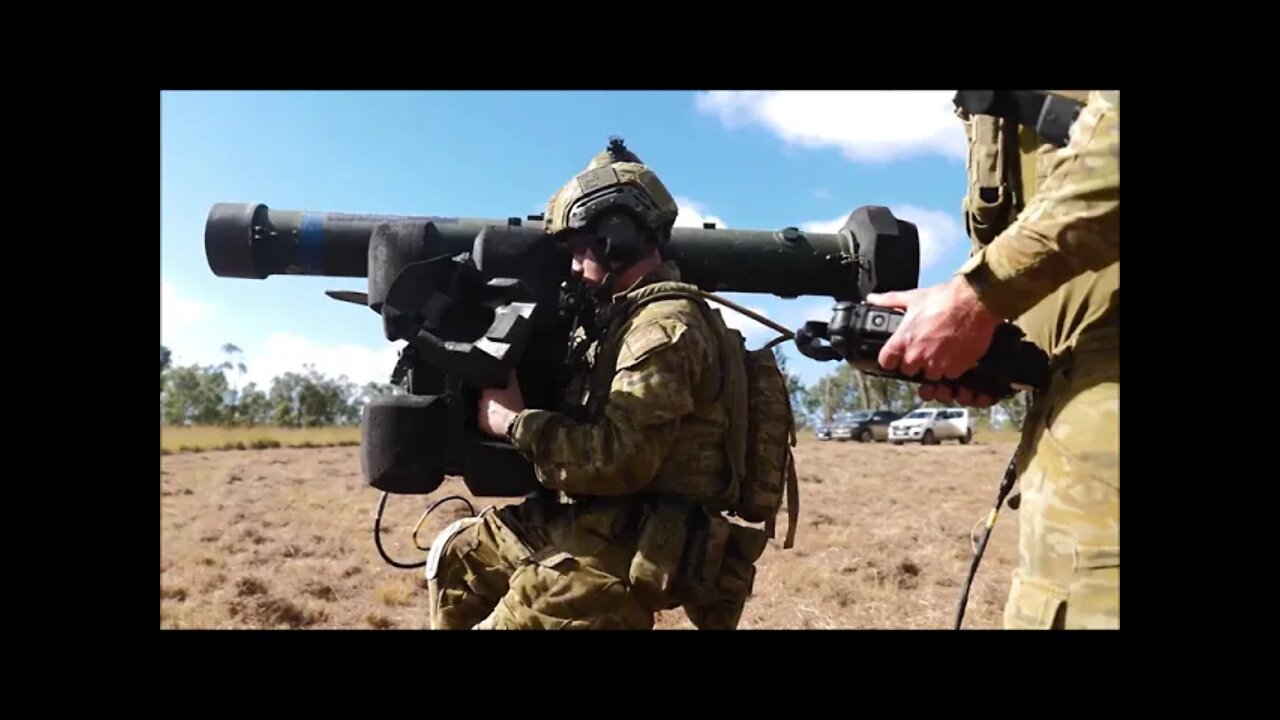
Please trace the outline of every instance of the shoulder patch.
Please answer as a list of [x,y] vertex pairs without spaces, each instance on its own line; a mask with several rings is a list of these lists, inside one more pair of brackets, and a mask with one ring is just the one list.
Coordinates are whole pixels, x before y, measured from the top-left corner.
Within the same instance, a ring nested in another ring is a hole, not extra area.
[[619,352],[616,369],[622,370],[638,364],[655,353],[675,343],[684,332],[686,326],[682,323],[667,321],[651,321],[632,328],[626,337]]

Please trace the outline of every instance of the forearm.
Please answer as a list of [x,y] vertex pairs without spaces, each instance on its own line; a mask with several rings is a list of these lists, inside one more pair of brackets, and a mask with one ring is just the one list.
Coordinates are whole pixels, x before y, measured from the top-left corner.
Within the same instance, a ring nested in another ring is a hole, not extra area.
[[526,410],[517,416],[512,433],[512,441],[536,467],[539,479],[546,486],[572,494],[604,496],[626,495],[643,489],[653,478],[674,437],[678,422],[670,422],[636,429],[618,409],[608,409],[597,423],[577,423],[565,415],[544,410]]
[[1040,192],[1007,230],[971,257],[958,274],[966,279],[990,311],[1012,321],[1070,279],[1085,271],[1102,269],[1119,259],[1119,111],[1106,103],[1093,102],[1083,111],[1067,147],[1053,155],[1052,166]]

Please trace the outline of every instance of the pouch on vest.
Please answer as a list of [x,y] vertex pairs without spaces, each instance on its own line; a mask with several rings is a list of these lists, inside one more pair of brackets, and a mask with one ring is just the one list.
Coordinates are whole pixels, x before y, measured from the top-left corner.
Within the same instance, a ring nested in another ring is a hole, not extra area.
[[639,528],[636,550],[631,563],[629,579],[633,590],[642,603],[651,608],[672,608],[679,604],[676,592],[688,539],[690,519],[694,506],[687,499],[672,495],[661,495],[654,502],[645,504]]
[[1018,139],[1016,129],[1011,133],[1009,124],[1005,120],[989,115],[969,115],[961,111],[960,116],[965,125],[965,132],[969,147],[967,164],[968,186],[962,205],[967,232],[977,248],[989,243],[1010,224],[1020,210],[1021,200],[1018,196],[1019,176]]
[[686,602],[684,606],[686,614],[695,627],[701,630],[732,630],[738,627],[746,601],[753,592],[756,573],[756,562],[767,546],[768,538],[766,533],[760,529],[731,524],[714,592],[708,593],[699,599]]
[[703,512],[696,515],[697,520],[691,532],[686,561],[681,570],[680,594],[685,601],[696,603],[711,600],[716,596],[727,546],[729,542],[733,524],[722,515]]

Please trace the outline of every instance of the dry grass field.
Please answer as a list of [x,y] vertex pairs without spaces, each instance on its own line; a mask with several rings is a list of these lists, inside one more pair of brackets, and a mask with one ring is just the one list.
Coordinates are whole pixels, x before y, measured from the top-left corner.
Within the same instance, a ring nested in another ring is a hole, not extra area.
[[286,428],[260,427],[246,428],[194,427],[161,427],[161,454],[196,452],[211,450],[235,450],[266,449],[284,447],[309,447],[350,446],[358,445],[360,438],[360,427]]
[[[172,442],[189,450],[161,456],[160,627],[165,628],[296,628],[425,629],[426,594],[421,569],[403,570],[384,563],[373,542],[373,519],[380,493],[363,485],[356,446],[304,447],[192,452],[198,441],[189,436]],[[981,432],[969,447],[950,443],[930,447],[803,441],[798,449],[800,519],[795,548],[782,550],[785,514],[776,540],[760,560],[755,594],[747,604],[741,627],[774,629],[949,628],[971,556],[969,532],[989,509],[1015,439],[1008,434]],[[973,586],[964,627],[998,628],[1017,547],[1017,512],[1003,511]],[[383,547],[401,562],[421,561],[410,534],[424,508],[438,496],[467,492],[460,481],[450,479],[431,497],[391,496],[383,520]],[[448,522],[467,512],[460,502],[444,504],[424,523],[423,544]],[[681,610],[660,615],[660,629],[692,628]],[[206,439],[206,446],[222,447],[226,439]],[[298,435],[293,443],[324,444]],[[490,501],[472,500],[478,511]]]

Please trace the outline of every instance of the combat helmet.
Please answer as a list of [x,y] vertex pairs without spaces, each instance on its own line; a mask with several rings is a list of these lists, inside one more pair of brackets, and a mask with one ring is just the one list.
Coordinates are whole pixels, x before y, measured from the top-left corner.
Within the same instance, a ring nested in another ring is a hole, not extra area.
[[604,263],[619,262],[625,267],[635,262],[642,254],[643,241],[647,239],[661,246],[668,240],[678,214],[677,204],[656,173],[627,148],[621,138],[613,136],[605,150],[594,156],[583,171],[559,189],[548,202],[544,228],[548,234],[561,236],[581,231],[592,238],[591,248],[597,259]]

